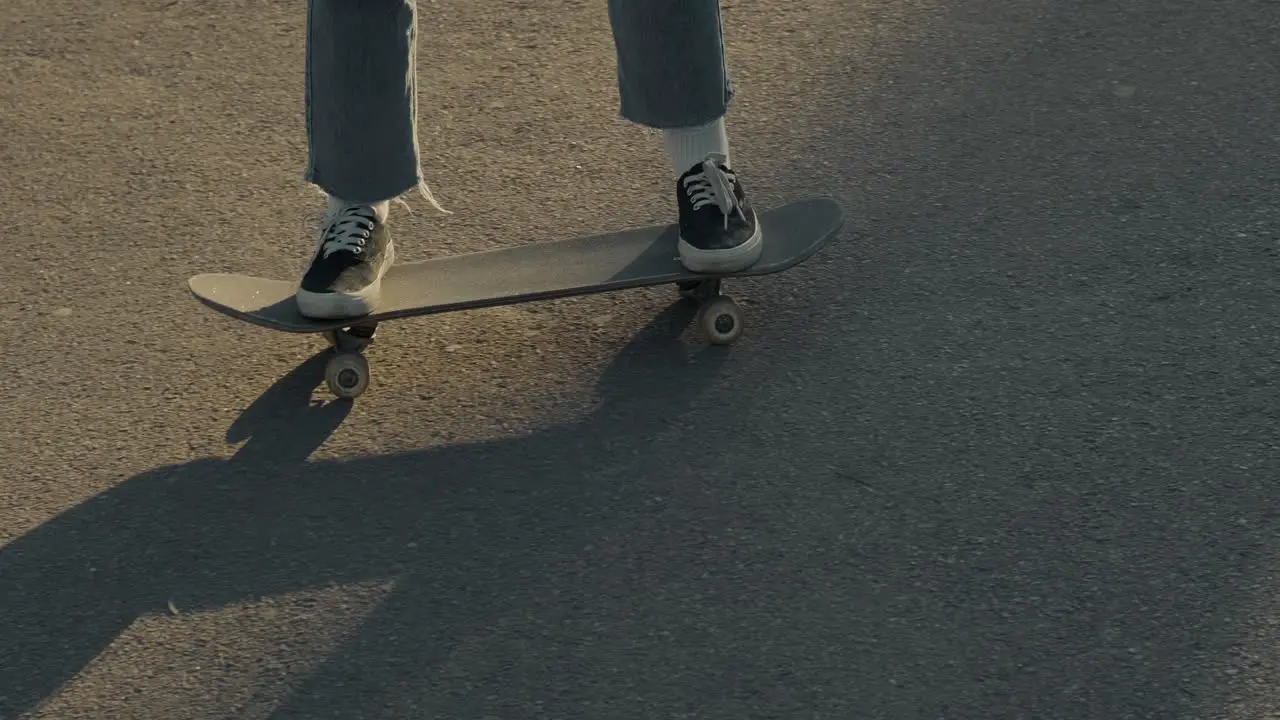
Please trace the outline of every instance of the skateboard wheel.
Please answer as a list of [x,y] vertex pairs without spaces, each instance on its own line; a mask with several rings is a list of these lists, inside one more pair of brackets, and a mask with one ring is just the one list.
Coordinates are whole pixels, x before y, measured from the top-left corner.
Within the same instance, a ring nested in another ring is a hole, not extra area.
[[354,399],[363,393],[368,386],[370,377],[368,361],[363,355],[356,353],[344,353],[335,354],[329,361],[326,367],[325,376],[326,383],[329,389],[335,396],[345,399]]
[[699,321],[703,331],[713,345],[729,345],[736,341],[743,331],[743,314],[737,303],[727,296],[718,296],[706,303],[700,310]]

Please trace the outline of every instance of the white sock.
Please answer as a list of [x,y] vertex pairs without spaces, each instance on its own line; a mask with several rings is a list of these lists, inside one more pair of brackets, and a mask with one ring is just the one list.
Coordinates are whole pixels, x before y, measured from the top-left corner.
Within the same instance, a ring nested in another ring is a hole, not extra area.
[[[389,212],[389,199],[377,202],[367,204],[372,207],[379,222],[386,223]],[[354,204],[331,195],[328,198],[328,213],[333,214],[340,210]]]
[[663,130],[664,143],[670,159],[673,171],[677,179],[695,165],[704,161],[709,154],[716,153],[723,154],[726,158],[726,165],[729,166],[729,143],[724,118],[705,125],[687,128]]

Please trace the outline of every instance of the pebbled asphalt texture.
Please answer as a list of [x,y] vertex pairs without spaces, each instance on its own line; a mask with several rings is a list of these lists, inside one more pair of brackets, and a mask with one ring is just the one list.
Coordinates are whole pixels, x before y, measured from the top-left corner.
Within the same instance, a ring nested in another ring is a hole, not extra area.
[[[1280,717],[1280,522],[1278,194],[1280,180],[1280,5],[1273,1],[725,0],[726,33],[738,97],[729,116],[736,165],[758,205],[830,192],[848,209],[846,230],[816,258],[785,274],[733,283],[750,324],[736,347],[705,348],[670,289],[652,289],[390,323],[370,352],[374,386],[353,405],[318,389],[321,342],[236,324],[189,298],[185,278],[214,270],[292,278],[310,250],[318,196],[303,184],[303,1],[6,0],[0,18],[0,205],[5,243],[0,269],[0,377],[0,718],[594,718],[1176,719]],[[429,184],[453,215],[393,210],[400,250],[407,260],[614,229],[671,218],[674,188],[656,137],[619,121],[604,1],[421,2],[421,137]]]

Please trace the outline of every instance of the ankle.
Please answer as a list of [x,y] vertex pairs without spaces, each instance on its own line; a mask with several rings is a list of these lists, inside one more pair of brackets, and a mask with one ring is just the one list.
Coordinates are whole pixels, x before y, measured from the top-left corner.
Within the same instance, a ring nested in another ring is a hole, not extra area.
[[336,213],[344,208],[354,206],[367,206],[372,208],[379,222],[385,223],[388,219],[390,200],[385,200],[369,203],[355,203],[347,201],[330,194],[327,199],[328,208],[328,213],[332,214]]
[[722,154],[725,158],[725,165],[729,165],[730,148],[723,116],[712,123],[694,127],[664,130],[663,134],[665,146],[676,178],[680,177],[694,166],[702,162],[711,154]]

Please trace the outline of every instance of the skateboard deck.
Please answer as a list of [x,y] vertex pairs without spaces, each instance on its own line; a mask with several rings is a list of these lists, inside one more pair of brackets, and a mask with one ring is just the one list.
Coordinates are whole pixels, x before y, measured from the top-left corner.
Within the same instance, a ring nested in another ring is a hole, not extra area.
[[189,278],[189,289],[200,302],[222,314],[270,329],[295,333],[319,333],[402,318],[659,285],[713,280],[718,278],[755,276],[781,272],[806,260],[836,234],[843,224],[843,209],[831,198],[806,198],[758,214],[764,237],[763,255],[751,268],[721,275],[688,272],[680,263],[677,252],[678,227],[670,223],[562,240],[542,242],[394,265],[385,273],[377,311],[357,318],[334,320],[310,319],[299,314],[293,297],[298,283],[233,274],[202,274]]

